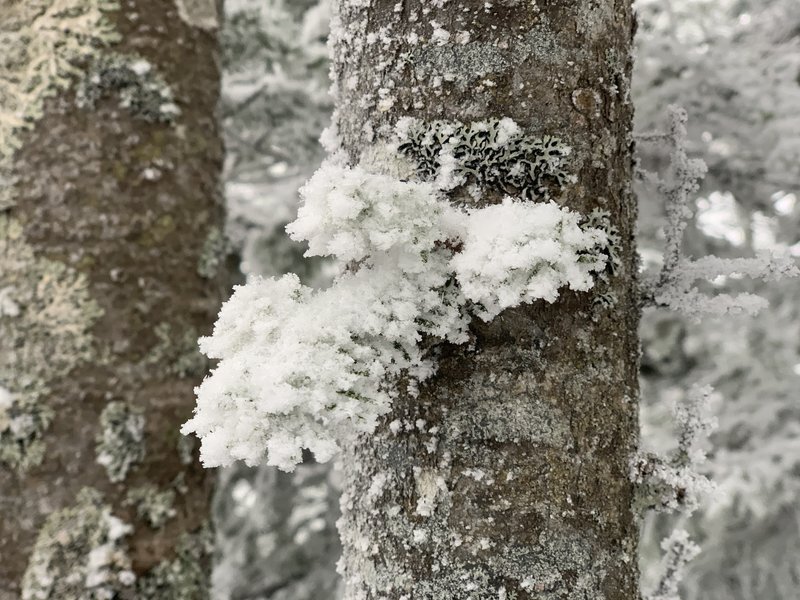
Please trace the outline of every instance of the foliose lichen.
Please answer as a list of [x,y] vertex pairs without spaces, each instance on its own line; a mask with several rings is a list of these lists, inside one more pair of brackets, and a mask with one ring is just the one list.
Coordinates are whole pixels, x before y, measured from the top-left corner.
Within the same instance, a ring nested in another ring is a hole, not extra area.
[[602,248],[598,248],[599,251],[606,255],[606,273],[611,276],[616,275],[620,269],[622,252],[622,243],[618,228],[612,224],[608,211],[598,209],[594,209],[589,215],[586,220],[585,227],[594,228],[604,232],[606,236],[606,242]]
[[101,493],[91,488],[86,488],[78,494],[76,505],[55,512],[48,518],[40,531],[22,581],[22,600],[107,600],[118,597],[126,589],[130,589],[136,579],[133,573],[124,538],[131,532],[131,527],[112,514],[110,506],[104,503]]
[[0,273],[0,354],[0,388],[5,389],[4,400],[0,405],[0,460],[22,471],[40,463],[44,452],[42,437],[52,418],[52,409],[44,403],[55,380],[65,377],[76,365],[93,360],[95,353],[92,341],[91,328],[103,311],[91,296],[86,276],[65,264],[38,256],[25,240],[21,223],[5,214],[0,214],[0,254],[3,258],[3,267]]
[[140,57],[108,53],[93,61],[86,76],[82,79],[76,94],[76,102],[80,108],[94,109],[99,100],[112,95],[118,96],[120,107],[128,111],[136,118],[153,123],[172,123],[181,112],[174,99],[171,88],[155,70],[151,63]]
[[565,168],[571,149],[556,137],[548,136],[537,138],[529,136],[511,119],[497,119],[466,124],[454,121],[437,121],[427,122],[410,117],[399,120],[396,129],[400,152],[412,158],[417,165],[419,177],[424,181],[436,181],[439,188],[448,189],[463,185],[475,185],[513,196],[520,196],[526,199],[547,199],[551,193],[576,180]]
[[147,484],[132,489],[127,493],[126,504],[134,506],[138,517],[155,529],[162,527],[166,522],[177,514],[174,505],[176,494],[175,490],[169,488],[162,490],[152,484]]
[[97,436],[97,462],[105,467],[109,478],[113,482],[123,482],[129,470],[144,459],[145,453],[145,441],[144,437],[145,419],[141,410],[121,401],[111,401],[103,410],[100,417],[100,426]]

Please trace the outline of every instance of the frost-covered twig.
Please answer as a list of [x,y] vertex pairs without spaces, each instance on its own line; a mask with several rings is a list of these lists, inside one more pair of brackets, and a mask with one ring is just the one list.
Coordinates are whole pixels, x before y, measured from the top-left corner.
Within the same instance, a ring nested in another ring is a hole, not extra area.
[[666,244],[662,269],[659,278],[660,287],[666,286],[674,278],[682,256],[681,250],[685,228],[693,213],[691,206],[695,194],[699,189],[699,183],[708,171],[704,161],[700,159],[689,159],[687,152],[687,132],[686,125],[688,118],[686,111],[672,104],[668,109],[670,114],[670,124],[669,137],[671,148],[670,156],[671,182],[662,181],[659,190],[666,200],[667,227],[665,232]]
[[755,314],[767,305],[766,300],[754,294],[744,293],[736,295],[722,294],[711,296],[703,293],[694,284],[700,280],[710,281],[722,276],[741,275],[753,278],[772,279],[800,274],[792,258],[786,255],[764,253],[754,258],[725,259],[713,256],[693,260],[683,255],[682,250],[684,232],[693,214],[692,204],[707,169],[703,160],[689,158],[687,152],[686,110],[676,106],[669,106],[670,128],[667,134],[652,133],[639,136],[640,140],[650,142],[668,141],[670,148],[670,168],[667,180],[640,169],[637,173],[638,177],[655,188],[665,201],[667,219],[663,265],[658,275],[644,280],[643,303],[675,310],[695,319],[705,314],[719,315],[741,313]]
[[699,554],[700,548],[690,540],[688,533],[682,529],[675,529],[668,538],[664,539],[661,546],[665,553],[663,560],[662,574],[656,588],[652,593],[645,596],[645,600],[680,600],[678,593],[679,585],[683,578],[686,565]]
[[684,402],[676,406],[674,415],[679,432],[677,449],[668,457],[641,452],[635,456],[631,465],[631,476],[637,487],[637,505],[640,510],[652,509],[661,512],[679,511],[689,514],[697,508],[702,500],[713,493],[717,487],[698,470],[707,458],[701,446],[717,426],[716,419],[705,414],[709,399],[713,392],[711,386],[692,386]]

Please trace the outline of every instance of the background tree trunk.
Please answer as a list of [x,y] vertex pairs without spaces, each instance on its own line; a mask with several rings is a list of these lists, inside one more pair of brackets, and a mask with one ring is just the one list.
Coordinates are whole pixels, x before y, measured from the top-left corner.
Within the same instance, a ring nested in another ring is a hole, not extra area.
[[0,598],[186,598],[208,596],[208,521],[212,471],[204,471],[178,431],[194,405],[193,388],[206,368],[195,340],[209,330],[228,280],[224,266],[223,214],[218,186],[223,151],[214,115],[219,92],[215,0],[132,0],[118,6],[107,0],[50,0],[18,2],[1,1],[0,8],[4,61],[3,114],[0,170],[5,179],[0,216]]
[[555,198],[560,203],[587,216],[594,208],[605,210],[621,235],[620,266],[607,285],[585,294],[566,292],[552,306],[541,302],[505,312],[489,324],[474,324],[474,347],[442,347],[438,375],[424,385],[418,398],[402,397],[375,436],[362,437],[345,450],[341,532],[344,548],[342,564],[347,599],[376,598],[583,598],[625,600],[638,599],[637,518],[632,512],[628,462],[638,442],[638,363],[636,262],[633,235],[637,207],[631,192],[631,109],[629,89],[634,22],[630,0],[520,2],[516,0],[445,2],[378,0],[363,2],[339,0],[333,30],[338,133],[353,163],[370,143],[387,139],[400,116],[465,122],[510,116],[533,136],[556,135],[572,148],[570,170],[578,179]]

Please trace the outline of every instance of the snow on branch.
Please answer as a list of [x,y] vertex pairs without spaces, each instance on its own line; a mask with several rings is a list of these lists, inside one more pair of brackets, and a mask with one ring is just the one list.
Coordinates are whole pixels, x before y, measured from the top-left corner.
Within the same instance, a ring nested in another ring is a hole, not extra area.
[[700,280],[713,280],[718,277],[737,274],[753,278],[772,279],[800,274],[791,256],[765,253],[753,258],[726,259],[710,256],[695,260],[683,256],[682,249],[684,232],[694,213],[692,207],[702,179],[708,170],[703,160],[689,158],[687,152],[687,112],[683,109],[673,105],[669,106],[670,127],[667,133],[652,133],[639,136],[640,142],[666,142],[670,148],[670,166],[667,179],[662,179],[656,174],[639,170],[637,175],[656,189],[665,200],[667,221],[665,229],[665,246],[662,268],[657,276],[645,281],[643,295],[644,304],[669,308],[695,319],[707,314],[718,315],[742,313],[755,314],[767,305],[767,300],[748,292],[736,295],[722,294],[711,296],[703,293],[694,284]]
[[[472,316],[490,320],[504,309],[539,300],[554,302],[563,288],[588,291],[613,257],[611,224],[599,214],[587,219],[553,202],[530,202],[507,196],[500,204],[466,210],[451,206],[446,195],[450,182],[420,180],[417,165],[398,149],[402,136],[393,144],[366,152],[360,164],[350,167],[334,154],[301,189],[302,204],[297,219],[286,228],[295,240],[309,242],[308,255],[332,255],[349,267],[329,288],[318,292],[301,285],[297,276],[255,280],[239,288],[222,308],[212,336],[201,339],[201,351],[221,362],[197,389],[196,415],[182,427],[184,433],[196,432],[202,440],[201,458],[206,466],[224,465],[240,458],[251,465],[266,462],[289,471],[302,460],[302,449],[310,449],[321,462],[332,457],[340,441],[354,434],[373,432],[381,416],[389,412],[401,380],[407,381],[410,393],[435,372],[436,364],[426,355],[421,343],[424,338],[464,344]],[[479,138],[488,131],[494,155],[502,157],[502,164],[484,164],[487,174],[496,168],[525,171],[508,162],[513,154],[521,164],[528,160],[520,148],[537,147],[512,120],[451,126],[452,138],[469,135]],[[440,153],[430,159],[440,164]]]
[[714,390],[709,386],[695,386],[690,389],[684,402],[677,405],[674,412],[675,421],[678,429],[678,446],[668,458],[649,452],[640,452],[633,459],[631,465],[631,478],[637,486],[637,504],[640,511],[651,509],[661,512],[679,511],[689,515],[700,505],[701,501],[714,493],[717,486],[699,471],[706,459],[703,445],[717,426],[716,419],[707,415],[707,407]]

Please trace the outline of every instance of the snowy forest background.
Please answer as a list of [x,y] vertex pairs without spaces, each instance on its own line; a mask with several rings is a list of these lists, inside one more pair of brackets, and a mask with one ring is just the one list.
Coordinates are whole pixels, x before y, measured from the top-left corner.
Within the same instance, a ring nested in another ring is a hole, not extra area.
[[[800,577],[800,410],[796,391],[800,382],[800,309],[796,279],[764,284],[730,277],[711,282],[718,292],[755,291],[769,299],[771,308],[758,315],[692,322],[675,312],[646,311],[642,325],[643,444],[662,451],[672,439],[671,407],[692,383],[711,384],[717,392],[713,409],[720,422],[705,468],[721,490],[718,499],[682,522],[702,548],[683,584],[685,600],[779,600],[796,598]],[[750,256],[761,250],[785,249],[800,257],[800,68],[800,12],[795,0],[638,0],[639,25],[634,80],[637,132],[663,128],[667,104],[679,104],[688,110],[691,155],[705,159],[710,169],[697,198],[694,225],[686,232],[687,255]],[[329,12],[327,0],[227,0],[223,42],[224,64],[222,117],[227,153],[225,188],[229,212],[228,232],[246,274],[272,276],[294,271],[309,285],[324,286],[330,275],[323,261],[302,258],[303,248],[288,238],[283,227],[295,217],[298,187],[313,173],[324,155],[317,140],[331,113],[326,42]],[[338,584],[335,565],[339,550],[335,524],[338,500],[335,470],[308,462],[291,475],[266,467],[224,469],[215,505],[218,534],[218,562],[214,576],[215,593],[223,599],[335,599]],[[640,191],[640,250],[644,264],[660,260],[663,204],[644,187]],[[658,543],[675,524],[675,517],[651,516],[644,527],[641,564],[645,582],[659,559]],[[649,168],[662,167],[667,155],[657,144],[638,146],[639,160]]]

